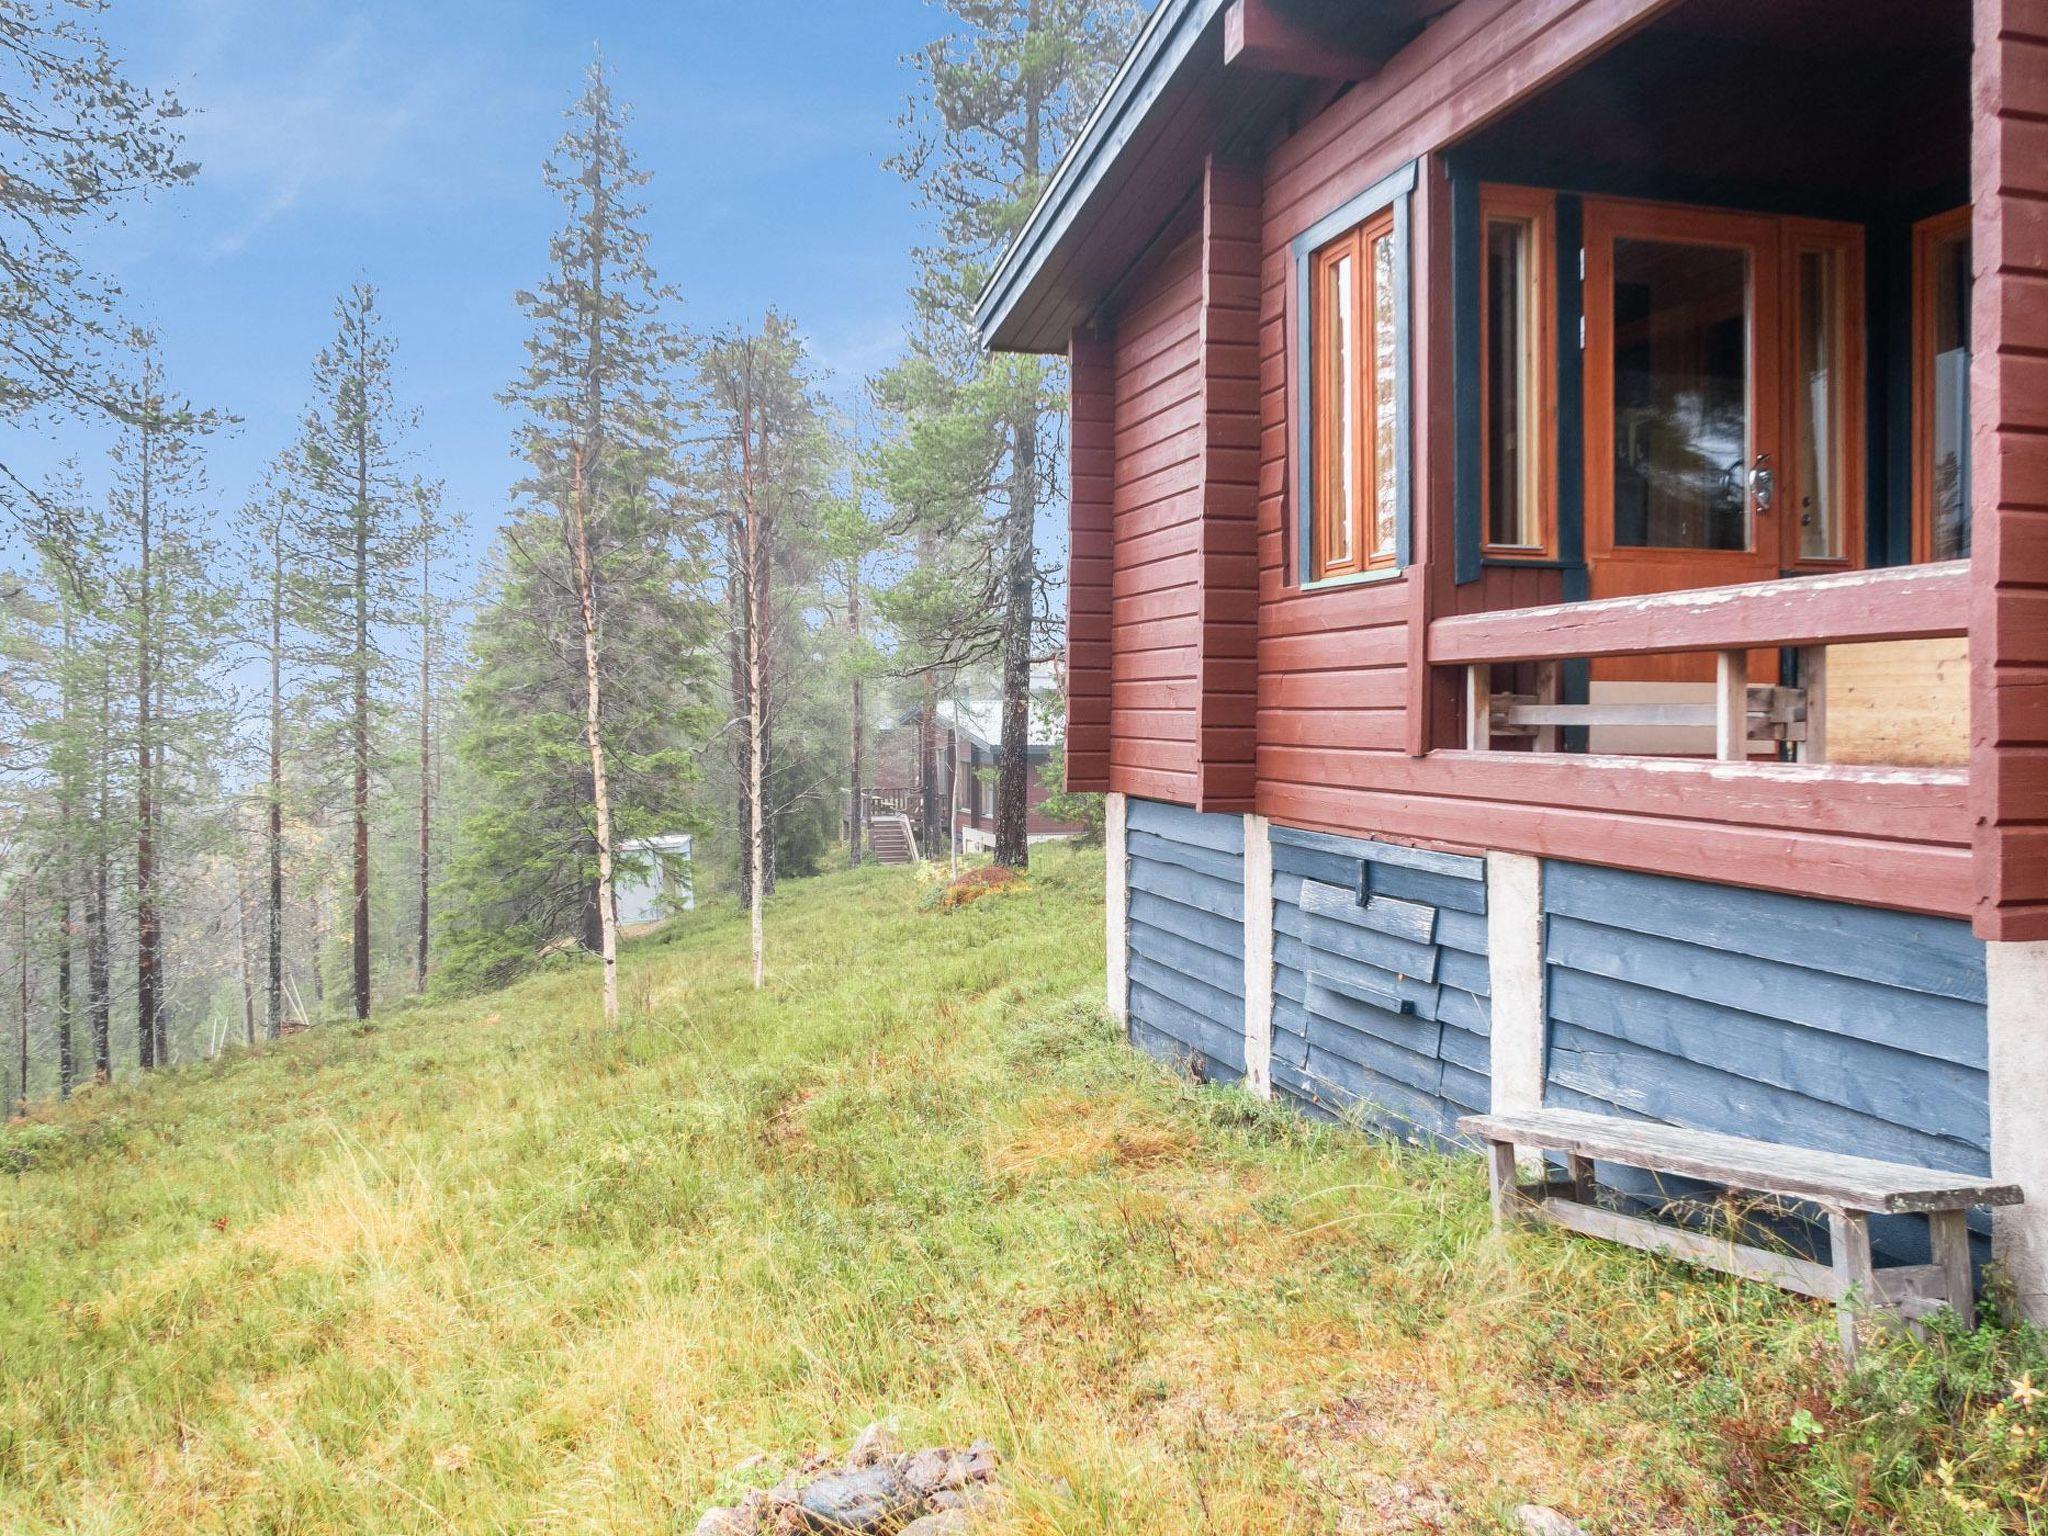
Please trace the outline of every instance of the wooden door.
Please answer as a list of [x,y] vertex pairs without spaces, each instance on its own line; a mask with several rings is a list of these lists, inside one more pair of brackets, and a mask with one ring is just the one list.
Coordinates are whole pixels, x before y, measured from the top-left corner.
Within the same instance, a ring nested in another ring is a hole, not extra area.
[[[1591,597],[1606,598],[1772,579],[1779,574],[1783,539],[1778,523],[1784,380],[1780,221],[1761,216],[1589,200],[1585,207],[1585,435],[1586,539]],[[1696,682],[1713,676],[1706,659],[1679,657],[1601,663],[1595,678]],[[1759,655],[1751,677],[1764,682],[1775,674],[1775,657]]]

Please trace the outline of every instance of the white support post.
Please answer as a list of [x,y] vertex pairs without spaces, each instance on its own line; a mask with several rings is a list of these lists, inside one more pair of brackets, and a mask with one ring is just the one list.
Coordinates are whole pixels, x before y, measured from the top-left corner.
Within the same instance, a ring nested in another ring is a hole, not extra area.
[[1492,1112],[1506,1113],[1540,1108],[1543,1098],[1547,1022],[1542,863],[1537,857],[1491,851],[1486,855],[1487,923],[1490,982],[1490,1072]]
[[1723,761],[1746,762],[1748,754],[1748,652],[1739,650],[1718,652],[1716,699],[1716,745],[1718,758]]
[[1120,1025],[1128,1025],[1128,902],[1127,795],[1113,792],[1105,796],[1106,885],[1105,889],[1106,935],[1107,1009]]
[[2020,1185],[2026,1202],[1994,1212],[1994,1253],[2014,1283],[2022,1313],[2036,1322],[2048,1323],[2048,941],[1993,942],[1987,944],[1991,1173],[1995,1179]]
[[1274,925],[1273,920],[1273,866],[1269,819],[1247,814],[1244,818],[1243,896],[1244,970],[1245,1086],[1255,1097],[1271,1099]]

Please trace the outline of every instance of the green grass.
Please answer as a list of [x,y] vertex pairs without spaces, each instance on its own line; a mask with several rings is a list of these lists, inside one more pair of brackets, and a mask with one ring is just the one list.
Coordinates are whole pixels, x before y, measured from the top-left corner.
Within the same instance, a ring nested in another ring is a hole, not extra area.
[[704,1506],[884,1417],[910,1442],[996,1441],[1014,1494],[1003,1530],[1042,1533],[1497,1531],[1516,1502],[1554,1503],[1600,1531],[2023,1529],[2044,1413],[2008,1389],[2022,1341],[1963,1335],[1842,1382],[1822,1309],[1583,1241],[1490,1234],[1477,1164],[1394,1147],[1176,1078],[1126,1049],[1100,1013],[1100,856],[1050,851],[1023,890],[939,913],[904,871],[868,870],[791,885],[769,910],[771,986],[749,992],[743,922],[706,912],[628,951],[623,1028],[598,1022],[593,970],[568,964],[489,998],[310,1033],[269,1051],[91,1093],[0,1138],[0,1531],[687,1532]]

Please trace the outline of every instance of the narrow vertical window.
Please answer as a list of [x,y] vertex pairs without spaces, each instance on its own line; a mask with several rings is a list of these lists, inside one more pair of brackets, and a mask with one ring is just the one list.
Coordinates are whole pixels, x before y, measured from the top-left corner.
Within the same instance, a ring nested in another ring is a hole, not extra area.
[[1849,463],[1847,392],[1854,385],[1845,359],[1844,255],[1838,250],[1804,248],[1796,251],[1793,296],[1796,337],[1792,406],[1794,429],[1793,504],[1797,525],[1797,559],[1804,561],[1834,561],[1847,558],[1845,485]]
[[1556,363],[1551,349],[1550,194],[1507,188],[1485,188],[1481,192],[1484,290],[1481,298],[1483,447],[1481,468],[1486,550],[1491,554],[1528,557],[1552,554],[1550,378]]
[[1312,579],[1349,575],[1396,563],[1400,516],[1399,437],[1400,429],[1399,285],[1403,268],[1390,214],[1377,217],[1326,244],[1314,254],[1311,285],[1311,450],[1313,462]]
[[1969,386],[1972,271],[1969,214],[1967,207],[1925,222],[1914,230],[1914,398],[1915,430],[1914,543],[1916,560],[1949,560],[1971,554],[1970,501]]

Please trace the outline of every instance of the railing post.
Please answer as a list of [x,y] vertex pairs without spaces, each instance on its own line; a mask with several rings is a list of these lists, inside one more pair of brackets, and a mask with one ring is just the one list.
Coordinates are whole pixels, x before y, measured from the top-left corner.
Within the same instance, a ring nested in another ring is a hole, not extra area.
[[1797,753],[1797,760],[1803,763],[1822,764],[1828,762],[1827,739],[1827,647],[1811,646],[1799,651],[1799,680],[1805,695],[1805,735]]
[[[1556,705],[1560,699],[1560,665],[1553,660],[1537,664],[1535,698],[1540,705]],[[1536,728],[1534,750],[1540,753],[1554,753],[1559,749],[1560,731],[1556,725],[1541,725]]]
[[1744,650],[1724,650],[1717,653],[1716,736],[1717,757],[1723,761],[1745,762],[1748,756],[1748,652]]
[[1466,746],[1469,751],[1486,751],[1491,749],[1491,667],[1483,662],[1468,665],[1466,673]]

